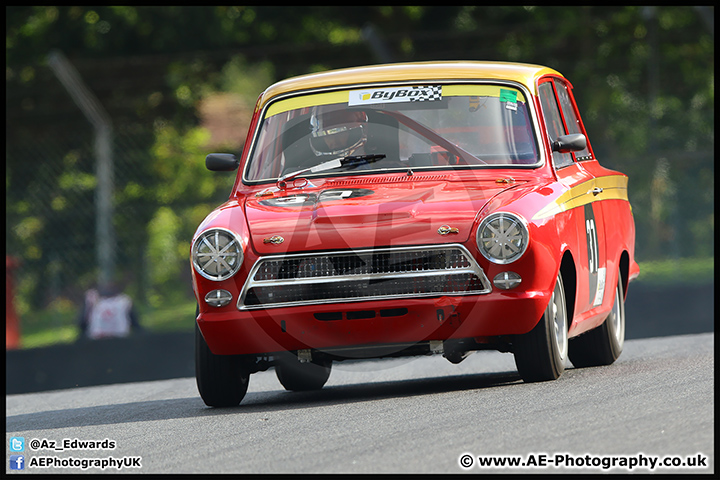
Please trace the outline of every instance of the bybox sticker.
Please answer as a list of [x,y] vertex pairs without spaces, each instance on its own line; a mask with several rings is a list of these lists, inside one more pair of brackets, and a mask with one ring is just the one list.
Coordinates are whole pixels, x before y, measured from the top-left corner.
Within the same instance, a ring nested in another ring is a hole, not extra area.
[[437,101],[442,99],[442,86],[422,86],[400,87],[395,87],[350,91],[348,106],[356,106],[372,104],[387,103],[422,102]]

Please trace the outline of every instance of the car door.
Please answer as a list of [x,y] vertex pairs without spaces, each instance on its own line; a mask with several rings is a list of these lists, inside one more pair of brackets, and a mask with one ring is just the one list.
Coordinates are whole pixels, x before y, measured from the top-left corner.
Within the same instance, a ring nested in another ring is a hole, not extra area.
[[[606,279],[605,221],[599,195],[602,189],[592,168],[588,168],[591,163],[597,163],[592,158],[590,142],[584,150],[568,153],[553,152],[552,160],[560,183],[568,189],[567,203],[563,208],[570,219],[569,225],[576,230],[566,238],[576,238],[578,244],[570,247],[576,257],[577,281],[574,321],[578,322],[590,318],[593,314],[592,310],[600,306],[604,300]],[[570,85],[564,79],[557,77],[547,77],[538,82],[539,94],[547,131],[551,144],[561,135],[585,132],[574,104]]]

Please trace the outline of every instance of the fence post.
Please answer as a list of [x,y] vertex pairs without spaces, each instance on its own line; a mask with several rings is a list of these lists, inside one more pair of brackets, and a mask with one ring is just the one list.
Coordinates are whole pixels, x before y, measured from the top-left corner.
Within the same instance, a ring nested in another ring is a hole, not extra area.
[[99,271],[98,284],[103,285],[108,284],[114,275],[115,259],[115,244],[112,220],[113,214],[112,196],[113,192],[112,124],[110,118],[99,101],[86,86],[76,70],[60,51],[54,50],[48,55],[48,62],[53,71],[87,119],[91,122],[95,130],[96,173],[97,183],[95,196],[96,206],[96,248]]

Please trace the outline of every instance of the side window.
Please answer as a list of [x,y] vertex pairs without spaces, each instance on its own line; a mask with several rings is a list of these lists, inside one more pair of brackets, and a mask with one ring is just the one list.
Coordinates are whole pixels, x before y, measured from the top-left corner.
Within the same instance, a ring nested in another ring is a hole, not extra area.
[[[565,129],[555,95],[552,82],[544,82],[539,85],[539,95],[550,142],[554,142],[558,137],[567,133]],[[556,168],[561,168],[572,164],[573,160],[570,153],[565,153],[553,152],[553,162]]]
[[[580,121],[572,104],[567,85],[558,79],[555,79],[554,81],[559,101],[569,134],[583,133],[580,125]],[[576,160],[586,160],[592,157],[591,156],[587,148],[583,150],[575,152]]]

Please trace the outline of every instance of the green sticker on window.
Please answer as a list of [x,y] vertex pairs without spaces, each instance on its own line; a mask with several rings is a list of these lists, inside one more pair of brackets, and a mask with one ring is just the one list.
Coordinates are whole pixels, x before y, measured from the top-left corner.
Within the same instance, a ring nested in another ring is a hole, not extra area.
[[517,96],[518,92],[513,90],[500,89],[500,101],[503,102],[508,102],[517,103]]

